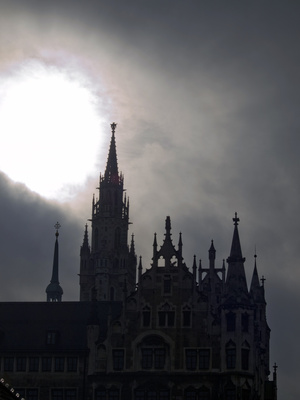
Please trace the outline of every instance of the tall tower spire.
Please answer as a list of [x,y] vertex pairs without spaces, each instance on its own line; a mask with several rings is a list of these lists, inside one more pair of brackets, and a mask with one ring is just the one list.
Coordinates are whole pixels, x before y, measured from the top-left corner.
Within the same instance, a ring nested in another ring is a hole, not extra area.
[[47,302],[61,302],[62,298],[63,291],[59,283],[58,275],[59,269],[59,265],[58,261],[59,259],[58,238],[59,234],[58,231],[61,226],[58,222],[54,225],[54,226],[56,230],[55,234],[56,238],[54,250],[53,266],[52,273],[52,277],[50,283],[47,287],[46,289],[47,297]]
[[129,294],[135,290],[136,280],[136,266],[137,262],[135,253],[133,239],[130,247],[128,244],[129,212],[129,202],[124,194],[123,181],[123,175],[119,172],[118,167],[115,134],[117,125],[114,121],[111,125],[111,137],[106,166],[104,174],[100,174],[99,191],[99,197],[93,200],[92,207],[92,223],[91,242],[90,253],[86,238],[84,241],[81,254],[80,279],[80,301],[90,301],[93,293],[97,300],[123,301],[124,297],[124,282],[126,282],[127,290]]

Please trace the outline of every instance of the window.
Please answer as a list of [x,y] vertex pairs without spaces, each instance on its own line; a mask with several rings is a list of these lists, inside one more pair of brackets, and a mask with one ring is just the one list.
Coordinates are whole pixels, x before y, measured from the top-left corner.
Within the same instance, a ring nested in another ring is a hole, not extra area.
[[165,365],[166,355],[166,353],[165,348],[146,348],[142,349],[142,368],[145,369],[153,369],[151,368],[158,369],[163,369]]
[[146,305],[143,309],[142,315],[143,317],[143,326],[145,327],[149,327],[150,325],[151,312],[149,307],[147,306]]
[[164,388],[159,389],[158,390],[154,384],[152,388],[148,388],[142,389],[140,388],[136,389],[135,393],[134,400],[169,400],[170,398],[170,394],[168,389],[162,389]]
[[146,348],[142,349],[142,368],[145,369],[150,369],[152,368],[153,350],[150,348]]
[[249,349],[243,349],[242,348],[241,353],[242,369],[244,370],[248,370],[249,368]]
[[165,354],[165,349],[163,348],[155,348],[154,351],[154,368],[157,369],[162,369],[164,368],[166,355]]
[[191,370],[195,370],[198,368],[199,370],[208,369],[209,369],[210,365],[210,349],[187,349],[185,350],[186,360],[186,369]]
[[236,349],[234,348],[227,348],[226,351],[226,359],[227,369],[234,369],[236,364]]
[[248,332],[249,328],[249,316],[246,312],[245,314],[242,314],[242,332]]
[[235,388],[230,388],[226,389],[226,395],[225,399],[228,400],[236,400],[236,393]]
[[76,400],[76,389],[66,389],[65,392],[65,399],[63,400]]
[[31,372],[38,371],[39,369],[39,358],[37,357],[30,357],[29,360],[29,371]]
[[198,400],[209,400],[210,398],[210,393],[209,389],[203,386],[199,390],[199,395]]
[[17,357],[16,360],[16,371],[26,371],[26,357]]
[[197,394],[196,389],[192,388],[189,388],[185,390],[184,399],[185,400],[196,400],[197,398]]
[[199,369],[209,369],[210,361],[210,349],[199,349]]
[[38,400],[38,389],[33,388],[29,388],[25,389],[26,388],[16,388],[15,391],[15,393],[17,393],[21,396],[18,398],[26,398],[26,400]]
[[64,400],[63,397],[63,389],[52,389],[51,394],[51,400]]
[[226,313],[227,330],[227,332],[230,332],[235,331],[236,327],[236,315],[233,313],[231,312],[227,314]]
[[38,400],[38,389],[26,389],[26,400]]
[[77,364],[78,360],[77,357],[68,357],[67,360],[67,371],[70,372],[77,372]]
[[172,310],[171,306],[167,303],[165,303],[161,308],[161,309],[158,313],[158,318],[159,326],[166,327],[170,327],[174,326],[175,320],[175,311]]
[[197,367],[197,350],[195,349],[186,349],[186,369],[191,370],[195,370]]
[[56,357],[55,360],[55,372],[63,372],[64,370],[64,357]]
[[43,357],[42,360],[42,371],[44,372],[51,371],[52,367],[52,358],[50,357]]
[[119,400],[119,390],[116,388],[112,388],[108,390],[108,400]]
[[49,345],[53,345],[57,344],[58,340],[58,332],[54,331],[48,331],[47,333],[46,340],[46,344]]
[[116,370],[123,370],[124,368],[124,350],[122,349],[117,349],[113,350],[113,369]]
[[14,365],[14,358],[12,357],[4,357],[4,371],[13,371]]
[[101,388],[103,387],[96,389],[95,392],[95,400],[106,400],[106,392],[105,388]]

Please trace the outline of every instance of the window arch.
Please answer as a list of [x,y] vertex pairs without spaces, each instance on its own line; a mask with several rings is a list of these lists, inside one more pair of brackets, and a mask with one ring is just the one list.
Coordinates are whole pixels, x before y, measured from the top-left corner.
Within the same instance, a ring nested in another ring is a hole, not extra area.
[[145,337],[139,346],[140,347],[141,363],[141,368],[145,370],[162,370],[166,368],[167,362],[167,358],[169,354],[169,345],[165,342],[163,338],[157,335],[151,335],[146,337]]
[[170,305],[168,302],[166,302],[159,308],[158,315],[158,325],[161,327],[171,327],[175,325],[175,307]]
[[227,369],[235,369],[236,365],[236,346],[234,342],[230,340],[226,345],[226,365]]

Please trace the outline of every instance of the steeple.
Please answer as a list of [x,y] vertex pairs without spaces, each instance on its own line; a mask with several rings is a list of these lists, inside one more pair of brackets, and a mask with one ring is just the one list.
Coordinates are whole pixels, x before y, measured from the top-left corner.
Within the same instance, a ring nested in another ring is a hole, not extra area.
[[242,253],[239,236],[238,227],[239,218],[237,217],[237,213],[235,213],[235,217],[233,218],[234,224],[234,230],[231,248],[230,255],[227,259],[228,267],[227,277],[226,282],[226,290],[227,296],[236,302],[244,301],[248,300],[248,292],[246,278],[245,274],[244,265],[245,258],[243,258]]
[[129,199],[126,195],[124,187],[123,175],[119,172],[117,158],[115,133],[117,124],[113,122],[111,125],[111,137],[106,166],[104,174],[100,174],[99,185],[99,194],[97,198],[93,197],[92,206],[91,231],[91,246],[89,249],[88,239],[86,230],[81,251],[80,278],[80,301],[90,301],[93,293],[96,293],[96,297],[98,301],[106,301],[109,299],[113,301],[123,301],[124,286],[126,281],[127,291],[129,294],[135,290],[136,280],[136,266],[137,262],[134,245],[134,237],[132,236],[131,242],[128,246],[129,210]]
[[119,178],[117,158],[116,148],[115,135],[115,131],[117,124],[113,122],[111,125],[112,133],[109,152],[107,162],[104,178],[105,182],[108,183],[119,184]]
[[46,289],[47,297],[47,302],[61,302],[62,298],[63,291],[59,283],[58,276],[58,257],[59,252],[58,249],[58,238],[59,234],[58,231],[61,226],[58,222],[54,225],[56,232],[55,234],[56,238],[54,252],[53,264],[52,277],[50,283],[47,287]]

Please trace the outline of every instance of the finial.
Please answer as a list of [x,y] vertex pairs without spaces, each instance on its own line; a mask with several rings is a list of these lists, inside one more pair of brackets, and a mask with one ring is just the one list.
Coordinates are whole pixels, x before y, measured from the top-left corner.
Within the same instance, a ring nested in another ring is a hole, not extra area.
[[114,135],[115,131],[117,125],[114,121],[111,125],[112,132]]
[[262,285],[263,287],[264,285],[264,283],[266,279],[263,275],[261,279]]
[[238,217],[237,216],[237,212],[235,212],[235,217],[233,218],[234,224],[234,226],[238,226],[238,222],[240,221]]
[[55,236],[58,237],[59,235],[58,230],[59,230],[61,226],[58,221],[54,226],[54,227],[56,230]]
[[275,361],[273,368],[274,370],[275,375],[276,374],[278,366],[277,365]]

